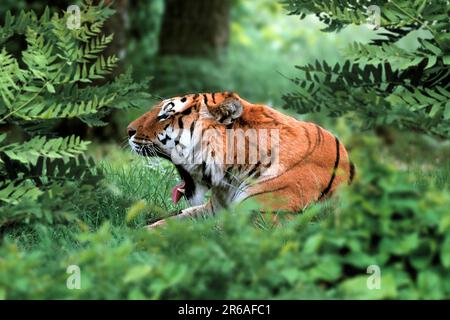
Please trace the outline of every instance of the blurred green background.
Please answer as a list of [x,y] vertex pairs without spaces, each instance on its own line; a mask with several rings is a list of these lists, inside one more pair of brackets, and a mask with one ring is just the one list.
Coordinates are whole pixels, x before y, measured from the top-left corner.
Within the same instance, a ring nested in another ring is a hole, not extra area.
[[[218,298],[277,299],[442,299],[450,297],[450,142],[445,138],[387,124],[361,129],[351,114],[331,118],[325,111],[299,114],[285,105],[284,95],[297,90],[297,85],[290,80],[299,74],[294,66],[325,60],[331,65],[344,61],[343,50],[352,42],[368,43],[380,37],[379,32],[365,25],[350,25],[337,32],[322,32],[326,25],[312,14],[301,20],[297,15],[288,15],[282,4],[271,0],[184,1],[166,0],[135,1],[117,0],[111,5],[117,12],[103,25],[104,31],[116,35],[106,51],[120,58],[119,66],[103,81],[109,81],[130,67],[135,82],[151,78],[147,91],[152,97],[132,109],[116,110],[104,118],[109,125],[93,128],[78,120],[70,120],[55,128],[57,135],[74,134],[93,141],[87,153],[96,160],[96,167],[104,176],[97,187],[72,185],[70,189],[54,193],[36,211],[27,207],[4,207],[0,212],[0,298],[127,299],[214,299]],[[357,167],[356,181],[336,198],[313,206],[300,213],[297,219],[283,227],[275,227],[262,215],[255,226],[248,217],[254,215],[254,204],[245,204],[218,217],[199,221],[171,224],[165,229],[148,232],[141,230],[145,224],[174,210],[189,206],[184,200],[175,207],[170,200],[170,188],[179,180],[172,165],[164,161],[141,159],[131,153],[126,140],[126,125],[163,98],[191,93],[234,91],[248,101],[267,104],[299,119],[311,120],[335,133],[347,147]],[[46,1],[3,0],[0,4],[0,23],[4,24],[6,11],[34,10],[40,16],[47,5],[55,12],[61,12],[76,1]],[[66,268],[73,263],[81,268],[81,290],[66,288]],[[367,287],[369,265],[379,266],[381,271],[381,289],[371,290]],[[422,29],[397,43],[406,50],[414,50],[419,44],[418,39],[429,35]],[[19,37],[8,42],[7,49],[13,54],[25,49],[27,44]]]

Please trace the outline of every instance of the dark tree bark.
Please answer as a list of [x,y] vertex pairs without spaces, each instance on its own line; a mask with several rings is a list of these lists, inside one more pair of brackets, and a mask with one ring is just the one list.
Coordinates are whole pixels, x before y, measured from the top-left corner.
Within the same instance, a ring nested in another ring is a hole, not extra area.
[[191,56],[214,56],[227,47],[229,39],[229,27],[231,0],[166,0],[165,10],[159,40],[159,56],[170,55]]
[[[94,82],[95,85],[100,85],[115,80],[113,79],[124,71],[124,59],[127,53],[126,51],[128,43],[128,29],[129,18],[128,14],[129,2],[128,0],[117,0],[113,1],[109,0],[105,0],[104,3],[108,6],[112,1],[112,8],[117,12],[107,20],[104,26],[103,33],[107,35],[114,34],[113,40],[102,54],[105,56],[110,56],[114,54],[120,59],[116,68],[102,80]],[[101,127],[89,127],[87,132],[89,137],[94,137],[99,140],[103,141],[114,140],[119,140],[123,138],[125,134],[124,128],[121,128],[116,118],[117,111],[114,110],[104,118],[103,121],[108,122],[108,125]]]
[[117,0],[113,1],[109,0],[105,0],[104,3],[108,6],[112,1],[112,8],[117,12],[105,22],[103,33],[106,34],[114,34],[113,40],[103,53],[106,57],[114,54],[120,58],[118,67],[114,69],[112,73],[107,76],[107,81],[113,80],[116,76],[124,71],[123,60],[126,55],[126,50],[128,43],[129,15],[128,16],[129,0]]

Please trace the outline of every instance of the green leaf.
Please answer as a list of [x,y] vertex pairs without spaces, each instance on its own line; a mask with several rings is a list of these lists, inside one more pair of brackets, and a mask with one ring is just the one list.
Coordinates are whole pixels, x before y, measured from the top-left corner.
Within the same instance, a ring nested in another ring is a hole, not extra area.
[[440,256],[442,264],[445,268],[450,268],[450,234],[447,234],[441,248]]
[[338,286],[338,290],[342,293],[344,298],[349,299],[359,299],[363,300],[382,299],[395,299],[398,293],[395,278],[391,274],[383,275],[383,270],[381,276],[380,288],[378,289],[375,288],[369,289],[368,282],[367,284],[368,278],[372,275],[363,276],[363,275],[354,277],[346,280]]
[[138,265],[140,266],[135,266],[130,269],[125,275],[123,280],[125,284],[126,283],[137,282],[144,278],[148,276],[148,275],[152,270],[151,266],[145,265]]
[[45,157],[55,159],[62,159],[66,160],[72,157],[74,157],[82,153],[87,150],[87,147],[90,142],[82,141],[78,137],[72,136],[61,138],[47,139],[44,137],[37,136],[32,139],[24,143],[20,144],[16,143],[1,147],[0,146],[0,151],[2,151],[10,158],[25,164],[30,163],[35,165],[39,157]]
[[418,289],[422,297],[426,299],[444,299],[444,294],[442,290],[442,280],[438,274],[431,270],[427,270],[419,272],[417,283]]
[[443,61],[445,65],[450,65],[450,55],[447,55],[443,57]]
[[13,181],[6,181],[0,184],[0,202],[2,201],[5,203],[13,204],[15,205],[22,201],[26,199],[34,201],[44,192],[35,186],[33,182],[29,180],[25,180],[18,184]]
[[46,86],[46,87],[48,91],[48,92],[53,93],[55,93],[56,92],[54,87],[51,83],[47,83]]

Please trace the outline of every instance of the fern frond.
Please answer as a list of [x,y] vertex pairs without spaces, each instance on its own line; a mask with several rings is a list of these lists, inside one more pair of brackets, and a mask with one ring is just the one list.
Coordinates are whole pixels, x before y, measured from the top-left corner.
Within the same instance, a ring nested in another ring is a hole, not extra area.
[[89,62],[89,60],[95,59],[97,58],[97,54],[101,53],[108,45],[113,39],[113,35],[105,36],[107,35],[103,35],[93,38],[85,45],[83,49],[83,53],[81,57],[77,62],[81,63],[85,63]]
[[401,87],[399,87],[390,95],[385,99],[388,101],[394,106],[403,106],[412,111],[423,110],[427,113],[427,117],[434,118],[443,117],[444,120],[450,120],[450,110],[449,106],[450,96],[450,91],[442,87],[428,88],[418,87],[411,90]]
[[19,83],[20,81],[24,82],[25,80],[26,72],[20,69],[19,65],[16,59],[6,52],[4,47],[0,53],[0,94],[2,99],[0,105],[0,115],[4,113],[11,108],[14,100],[17,95],[17,93],[20,89]]
[[421,22],[429,20],[444,21],[449,18],[442,11],[442,6],[447,5],[445,0],[437,0],[433,1],[427,0],[413,1],[407,0],[383,1],[361,0],[349,0],[345,1],[339,0],[324,1],[316,0],[283,0],[281,2],[286,10],[292,15],[299,15],[301,19],[305,18],[308,14],[315,14],[325,23],[330,26],[334,25],[362,24],[367,23],[368,14],[368,7],[375,5],[379,7],[382,21],[381,25],[384,27],[392,27],[401,28],[410,25],[415,25],[419,28]]
[[[384,42],[379,45],[371,45],[353,42],[343,51],[344,55],[349,59],[362,65],[370,64],[373,65],[378,65],[388,63],[390,64],[393,70],[406,69],[412,66],[417,66],[426,59],[429,61],[436,61],[436,57],[432,58],[424,53],[409,52],[401,48],[394,44],[388,44]],[[426,66],[431,68],[431,64]]]
[[[286,108],[292,108],[301,113],[324,111],[330,116],[340,116],[346,114],[360,117],[364,125],[394,124],[402,128],[410,128],[446,137],[450,136],[449,127],[450,105],[448,101],[450,76],[450,22],[448,18],[450,7],[446,0],[403,0],[381,1],[357,0],[308,1],[300,0],[285,0],[283,2],[290,13],[299,15],[303,19],[309,14],[314,14],[328,26],[323,31],[336,31],[349,24],[362,24],[367,22],[365,18],[369,6],[374,5],[379,7],[382,38],[371,40],[369,44],[352,43],[342,52],[346,60],[331,67],[325,62],[316,61],[315,63],[297,67],[301,74],[292,80],[297,86],[297,90],[283,96]],[[419,46],[413,50],[405,50],[396,42],[405,37],[409,36],[411,32],[420,29],[427,30],[427,37],[418,39]]]
[[4,146],[0,146],[0,152],[1,152],[11,159],[25,164],[29,163],[35,165],[39,157],[54,159],[62,159],[66,161],[82,153],[87,150],[87,146],[91,142],[83,141],[78,137],[72,136],[61,138],[48,139],[40,136],[36,136],[30,140],[20,144],[15,143]]
[[[5,42],[12,36],[16,33],[17,34],[23,34],[26,32],[27,28],[31,28],[36,29],[38,25],[38,19],[36,15],[33,11],[24,11],[22,10],[17,16],[13,16],[10,11],[6,12],[4,25],[0,27],[0,46]],[[43,16],[45,16],[46,9]]]
[[38,35],[36,31],[28,27],[26,34],[26,40],[28,45],[27,50],[22,52],[22,60],[27,66],[29,71],[31,72],[35,79],[41,80],[45,82],[49,80],[54,79],[64,64],[57,62],[57,57],[53,53],[54,45],[50,42],[46,43],[42,35]]
[[19,183],[15,181],[7,180],[0,183],[0,203],[2,202],[15,205],[21,201],[25,199],[31,200],[35,200],[44,192],[36,187],[31,180],[25,180]]

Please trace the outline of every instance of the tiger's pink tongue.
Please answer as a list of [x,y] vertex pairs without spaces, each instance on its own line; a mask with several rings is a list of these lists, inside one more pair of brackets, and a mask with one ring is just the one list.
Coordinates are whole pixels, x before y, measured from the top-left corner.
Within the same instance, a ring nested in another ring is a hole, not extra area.
[[181,198],[184,194],[185,189],[185,183],[183,180],[182,182],[176,185],[172,190],[172,202],[176,204]]

